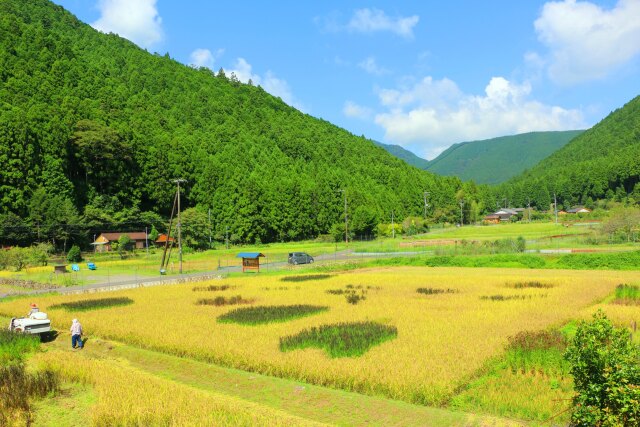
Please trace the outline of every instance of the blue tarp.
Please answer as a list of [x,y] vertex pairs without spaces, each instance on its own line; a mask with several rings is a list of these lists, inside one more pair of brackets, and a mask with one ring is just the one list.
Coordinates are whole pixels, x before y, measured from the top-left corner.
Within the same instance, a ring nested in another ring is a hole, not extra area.
[[245,258],[254,259],[259,257],[263,257],[266,256],[259,252],[240,252],[242,253],[238,253],[236,257],[241,258]]

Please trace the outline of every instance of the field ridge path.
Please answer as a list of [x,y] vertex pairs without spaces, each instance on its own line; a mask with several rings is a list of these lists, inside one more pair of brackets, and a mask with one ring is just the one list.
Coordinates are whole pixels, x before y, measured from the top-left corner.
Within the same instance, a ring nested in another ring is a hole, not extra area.
[[[516,420],[473,414],[450,410],[416,405],[405,402],[324,387],[220,366],[154,351],[138,348],[127,344],[95,338],[88,341],[84,351],[98,358],[108,357],[122,360],[130,366],[156,376],[198,389],[225,394],[280,410],[309,420],[333,425],[350,426],[362,425],[373,426],[519,426],[526,425]],[[66,349],[71,353],[69,334],[61,334],[57,339],[43,345]]]

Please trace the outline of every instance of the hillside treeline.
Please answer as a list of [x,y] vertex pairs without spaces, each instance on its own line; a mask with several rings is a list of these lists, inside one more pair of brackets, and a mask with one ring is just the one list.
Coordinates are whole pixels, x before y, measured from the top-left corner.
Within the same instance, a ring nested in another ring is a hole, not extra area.
[[379,222],[388,222],[392,209],[397,219],[423,215],[423,192],[429,191],[429,219],[436,221],[455,221],[459,216],[458,198],[466,196],[465,216],[494,203],[481,201],[489,197],[487,189],[461,183],[457,178],[441,178],[409,166],[367,140],[293,108],[256,86],[240,83],[235,76],[203,68],[195,69],[172,60],[168,55],[152,54],[117,36],[101,34],[47,0],[0,0],[0,187],[2,244],[28,244],[33,241],[76,242],[86,246],[96,232],[107,230],[130,230],[155,225],[162,232],[174,200],[174,178],[185,178],[182,208],[194,208],[210,217],[214,236],[221,237],[228,231],[235,242],[276,241],[306,238],[329,232],[334,225],[344,222],[344,188],[347,196],[349,220],[354,233],[372,233]]

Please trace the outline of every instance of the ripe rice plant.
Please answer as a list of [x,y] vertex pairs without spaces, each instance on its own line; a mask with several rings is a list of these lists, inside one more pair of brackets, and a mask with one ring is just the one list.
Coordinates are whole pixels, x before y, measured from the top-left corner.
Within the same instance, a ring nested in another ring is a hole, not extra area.
[[85,420],[87,425],[102,426],[289,426],[318,425],[281,411],[213,391],[208,392],[179,383],[153,376],[114,359],[91,359],[82,354],[76,353],[72,358],[65,352],[57,350],[41,354],[38,354],[33,363],[55,372],[66,381],[85,384],[91,387],[96,395],[96,402],[91,408],[89,419]]
[[207,305],[222,306],[227,305],[248,304],[254,301],[252,300],[248,300],[244,299],[239,295],[228,297],[219,296],[215,298],[211,299],[200,299],[195,303],[198,305]]
[[[129,297],[138,303],[116,309],[83,313],[82,326],[94,336],[114,339],[132,345],[246,370],[422,404],[441,405],[447,402],[493,359],[504,355],[509,336],[524,330],[538,330],[564,323],[570,318],[589,318],[594,304],[612,294],[619,283],[640,283],[640,271],[597,271],[561,270],[386,267],[335,274],[331,279],[305,282],[300,290],[266,291],[283,285],[278,276],[229,277],[224,283],[243,289],[243,296],[265,301],[274,306],[312,305],[328,307],[312,316],[296,318],[291,322],[273,322],[256,327],[210,320],[231,311],[229,307],[197,306],[190,286],[172,285],[115,291],[113,297]],[[399,332],[395,340],[371,348],[363,357],[332,359],[320,351],[280,352],[279,338],[320,325],[368,321],[394,325]],[[514,373],[497,393],[484,388],[477,399],[501,399],[505,408],[526,402],[531,409],[527,414],[535,414],[535,408],[545,400],[564,397],[555,390],[543,392],[541,387],[549,387],[549,380],[531,376],[512,382]],[[536,281],[555,284],[553,288],[545,289],[546,298],[539,298],[537,289],[522,289],[511,293],[532,298],[495,302],[478,300],[483,295],[504,294],[505,283]],[[344,288],[352,283],[367,283],[378,291],[363,304],[349,305],[342,298],[326,293],[328,289]],[[625,326],[638,319],[637,307],[601,303],[611,318]],[[415,290],[426,283],[435,288],[460,290],[454,297],[417,298]],[[25,300],[0,301],[0,314],[10,317],[24,313]],[[36,301],[46,310],[50,305],[82,299],[87,296],[43,295]],[[68,324],[70,314],[62,310],[50,310],[49,315],[54,325]],[[199,325],[190,329],[188,334],[175,325]],[[527,387],[536,383],[536,393],[529,392]],[[492,402],[487,402],[482,411],[490,410]],[[201,284],[220,285],[219,280]]]
[[429,295],[441,294],[446,293],[456,293],[459,291],[452,289],[448,288],[444,289],[438,288],[432,288],[428,287],[430,288],[418,288],[416,292],[419,293]]
[[218,317],[218,322],[225,323],[236,323],[250,325],[266,324],[273,322],[282,322],[307,316],[328,310],[328,306],[300,305],[292,305],[288,306],[262,306],[236,309],[229,312]]
[[303,349],[313,347],[324,349],[332,358],[343,357],[354,357],[361,356],[372,347],[397,336],[397,327],[389,326],[374,322],[356,322],[354,323],[341,323],[333,325],[325,325],[304,330],[297,334],[280,338],[280,350],[284,352],[296,349]]
[[518,289],[533,288],[541,288],[546,289],[551,288],[554,286],[551,284],[545,283],[538,281],[524,281],[520,282],[516,282],[513,284],[508,284],[507,287]]
[[616,287],[615,294],[615,298],[614,303],[624,305],[640,305],[640,286],[635,285],[621,284]]
[[230,285],[211,285],[207,286],[199,286],[193,287],[192,291],[222,291],[226,290],[230,288]]
[[302,275],[284,276],[280,280],[284,282],[295,282],[312,281],[331,278],[333,276],[329,274],[310,274],[306,275]]
[[119,297],[115,298],[105,298],[88,300],[84,300],[72,302],[57,304],[48,307],[51,309],[57,309],[61,308],[68,311],[85,311],[108,308],[116,306],[123,306],[133,304],[133,300],[127,297]]

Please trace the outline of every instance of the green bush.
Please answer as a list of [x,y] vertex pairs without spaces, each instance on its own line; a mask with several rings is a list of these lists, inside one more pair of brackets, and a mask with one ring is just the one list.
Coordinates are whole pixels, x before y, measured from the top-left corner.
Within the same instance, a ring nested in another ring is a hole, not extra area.
[[67,261],[70,262],[74,263],[81,262],[82,258],[80,249],[77,245],[73,245],[69,251],[67,255]]
[[576,333],[565,354],[565,358],[571,365],[570,371],[574,378],[576,395],[573,400],[572,424],[578,426],[640,426],[640,348],[631,342],[628,330],[615,328],[603,312],[599,310],[593,317],[591,322],[581,322],[578,327]]

